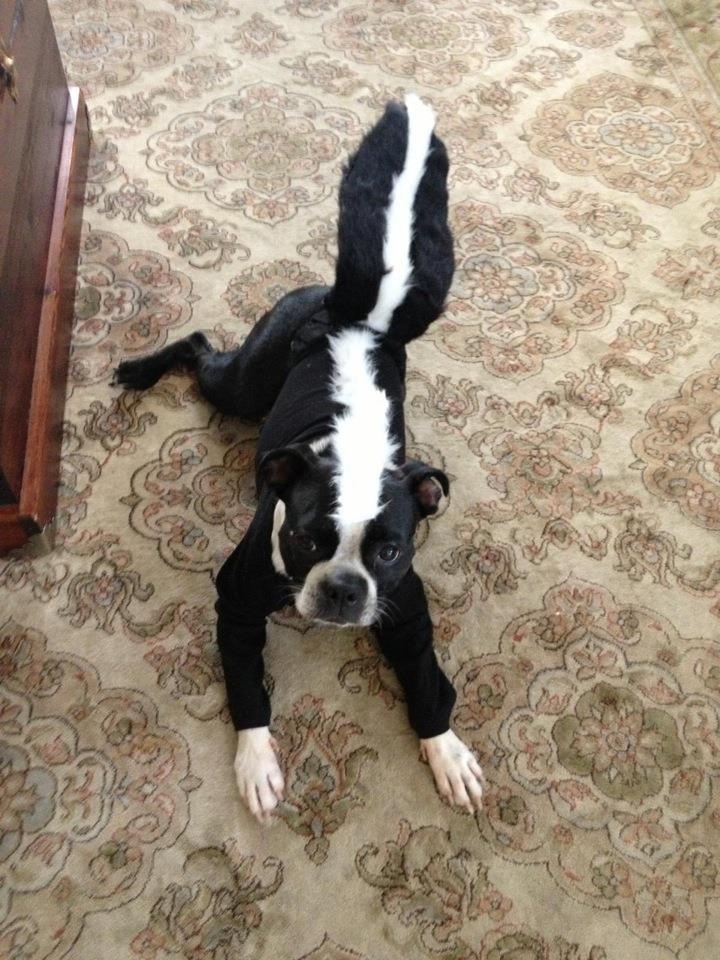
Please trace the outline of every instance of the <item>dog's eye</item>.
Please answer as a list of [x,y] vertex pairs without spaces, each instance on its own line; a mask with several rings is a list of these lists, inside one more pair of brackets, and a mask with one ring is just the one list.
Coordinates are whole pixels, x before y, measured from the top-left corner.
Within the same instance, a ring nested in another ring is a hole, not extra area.
[[385,563],[391,563],[398,559],[400,552],[399,548],[393,544],[387,544],[382,547],[378,554],[379,558]]
[[314,540],[307,534],[293,532],[293,538],[296,545],[301,549],[309,553],[315,552],[317,550],[317,546]]

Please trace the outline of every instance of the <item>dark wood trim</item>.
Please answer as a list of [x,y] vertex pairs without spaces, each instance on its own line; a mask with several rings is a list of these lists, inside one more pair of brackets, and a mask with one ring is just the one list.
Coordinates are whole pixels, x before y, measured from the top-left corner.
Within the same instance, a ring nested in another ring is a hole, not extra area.
[[43,299],[40,317],[21,490],[18,505],[0,507],[0,551],[14,548],[49,524],[56,508],[60,449],[75,291],[75,281],[79,250],[82,208],[89,149],[89,131],[87,113],[81,91],[71,87],[59,166]]
[[14,503],[20,499],[37,344],[59,168],[68,111],[68,87],[60,59],[46,0],[0,0],[16,27],[9,50],[16,61],[18,80],[17,101],[6,94],[0,102],[0,143],[3,147],[0,162],[0,467]]
[[26,529],[18,513],[18,505],[5,505],[0,507],[0,552],[5,552],[23,545],[32,534],[32,530]]

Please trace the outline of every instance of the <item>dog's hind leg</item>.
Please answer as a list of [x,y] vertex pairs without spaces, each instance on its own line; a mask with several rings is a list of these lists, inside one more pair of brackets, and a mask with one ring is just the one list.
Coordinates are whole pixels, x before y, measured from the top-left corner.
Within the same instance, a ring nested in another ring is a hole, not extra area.
[[205,353],[214,351],[206,336],[201,332],[196,332],[178,341],[168,345],[153,353],[137,359],[122,361],[115,370],[114,383],[122,385],[125,389],[147,389],[152,386],[167,372],[174,368],[181,366],[195,368],[199,359]]
[[115,382],[128,389],[146,389],[156,383],[163,374],[180,365],[195,370],[202,394],[221,411],[248,420],[261,419],[269,412],[283,384],[290,365],[291,344],[302,327],[323,308],[329,288],[323,285],[297,289],[281,298],[275,306],[257,322],[242,345],[235,350],[224,352],[214,350],[203,333],[194,333],[147,356],[119,363],[115,375]]

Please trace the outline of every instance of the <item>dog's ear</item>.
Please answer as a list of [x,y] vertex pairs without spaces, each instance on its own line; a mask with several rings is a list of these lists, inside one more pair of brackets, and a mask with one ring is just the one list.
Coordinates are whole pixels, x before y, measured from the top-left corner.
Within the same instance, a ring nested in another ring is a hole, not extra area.
[[308,445],[296,444],[276,449],[268,452],[261,459],[257,469],[257,484],[259,489],[266,484],[274,490],[280,498],[284,497],[290,489],[313,465],[316,458],[314,453]]
[[437,513],[442,496],[447,496],[449,492],[449,480],[444,472],[423,462],[415,460],[409,460],[400,469],[405,478],[407,484],[415,499],[420,515],[424,517]]

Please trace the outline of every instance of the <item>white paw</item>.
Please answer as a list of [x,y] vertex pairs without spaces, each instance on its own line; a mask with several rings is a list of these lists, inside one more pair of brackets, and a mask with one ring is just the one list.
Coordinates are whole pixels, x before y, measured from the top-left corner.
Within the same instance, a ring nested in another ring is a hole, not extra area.
[[262,823],[270,823],[273,812],[283,797],[284,781],[276,753],[277,744],[270,734],[268,726],[238,731],[238,740],[234,766],[238,787],[241,797],[255,818]]
[[483,773],[473,753],[455,734],[451,729],[446,732],[433,738],[420,740],[421,754],[427,761],[431,768],[439,793],[451,803],[464,808],[471,813],[481,808],[482,802]]

